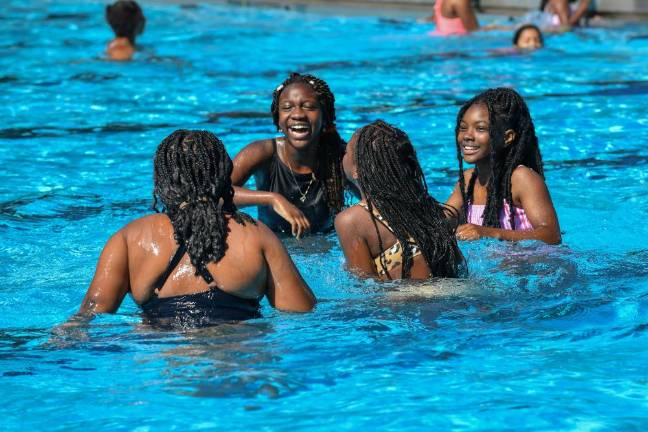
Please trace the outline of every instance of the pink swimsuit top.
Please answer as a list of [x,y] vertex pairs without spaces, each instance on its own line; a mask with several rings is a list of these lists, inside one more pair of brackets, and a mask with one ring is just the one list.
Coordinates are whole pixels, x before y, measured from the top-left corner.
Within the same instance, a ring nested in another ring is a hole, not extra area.
[[[483,225],[483,214],[485,209],[485,205],[475,205],[472,204],[468,205],[467,222],[476,225]],[[516,229],[518,231],[528,231],[534,229],[532,225],[525,214],[524,209],[515,207],[515,212],[514,217]],[[510,207],[505,199],[503,208],[500,214],[500,226],[504,229],[511,230],[510,217]]]
[[445,36],[450,35],[466,35],[468,32],[460,18],[447,18],[442,15],[441,9],[444,0],[437,0],[434,5],[434,19],[436,24],[436,28],[433,34]]

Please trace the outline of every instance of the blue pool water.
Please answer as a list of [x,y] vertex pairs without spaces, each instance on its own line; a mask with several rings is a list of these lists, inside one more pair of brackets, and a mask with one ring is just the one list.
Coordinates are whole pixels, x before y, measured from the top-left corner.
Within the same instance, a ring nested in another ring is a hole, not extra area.
[[[0,42],[0,269],[0,430],[396,430],[645,430],[648,426],[648,122],[648,25],[629,24],[548,37],[546,49],[530,55],[500,55],[509,44],[508,31],[445,39],[426,37],[429,26],[417,24],[409,17],[386,20],[368,16],[209,5],[146,4],[147,28],[141,40],[143,50],[131,64],[108,63],[100,58],[109,35],[99,2],[52,2],[8,0],[0,11],[3,38]],[[384,285],[356,280],[343,270],[343,256],[333,236],[286,243],[320,302],[314,314],[280,314],[264,304],[264,318],[239,325],[180,332],[162,332],[141,326],[137,308],[128,297],[117,314],[98,317],[87,330],[65,340],[51,338],[50,329],[75,312],[90,281],[100,249],[110,235],[128,221],[149,211],[152,185],[152,155],[159,141],[176,128],[205,128],[222,137],[232,155],[249,142],[275,133],[268,113],[271,92],[291,70],[312,72],[328,80],[337,97],[339,131],[348,139],[356,127],[380,117],[406,130],[415,144],[433,194],[444,201],[455,182],[457,166],[452,132],[458,104],[487,87],[513,85],[527,98],[539,134],[548,182],[564,234],[562,246],[486,241],[462,244],[472,274],[466,281]]]

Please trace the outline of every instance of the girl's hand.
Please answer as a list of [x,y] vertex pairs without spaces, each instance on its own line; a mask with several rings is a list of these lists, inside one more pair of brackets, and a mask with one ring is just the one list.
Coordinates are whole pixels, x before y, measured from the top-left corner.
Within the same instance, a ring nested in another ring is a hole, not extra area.
[[468,223],[470,224],[465,224],[459,225],[456,231],[456,237],[460,240],[477,240],[485,236],[484,227],[477,225]]
[[287,221],[291,226],[292,235],[299,239],[306,231],[310,230],[310,223],[304,214],[295,206],[291,203],[283,196],[279,194],[275,194],[272,201],[272,209]]

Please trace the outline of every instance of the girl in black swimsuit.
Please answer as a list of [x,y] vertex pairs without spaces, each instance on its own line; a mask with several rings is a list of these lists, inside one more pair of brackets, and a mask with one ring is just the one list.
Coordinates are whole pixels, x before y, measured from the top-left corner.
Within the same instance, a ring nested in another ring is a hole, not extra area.
[[199,326],[259,317],[259,301],[265,295],[274,308],[292,311],[309,311],[314,306],[315,298],[296,268],[279,239],[268,228],[239,212],[233,202],[234,192],[230,180],[232,163],[221,141],[210,132],[178,130],[162,141],[157,150],[154,162],[154,208],[161,207],[158,213],[139,218],[129,223],[110,238],[100,256],[95,275],[82,303],[79,313],[72,322],[91,317],[96,313],[116,311],[128,293],[142,309],[147,321],[166,325]]
[[[305,231],[326,232],[332,228],[333,217],[342,210],[344,199],[344,179],[341,165],[345,144],[335,128],[335,99],[327,84],[316,76],[293,73],[274,90],[271,108],[274,124],[284,134],[281,138],[256,141],[248,145],[235,157],[232,181],[235,186],[235,202],[238,206],[257,205],[259,209],[259,219],[276,232],[290,232],[299,238]],[[255,177],[256,190],[250,190],[242,187],[251,176]]]

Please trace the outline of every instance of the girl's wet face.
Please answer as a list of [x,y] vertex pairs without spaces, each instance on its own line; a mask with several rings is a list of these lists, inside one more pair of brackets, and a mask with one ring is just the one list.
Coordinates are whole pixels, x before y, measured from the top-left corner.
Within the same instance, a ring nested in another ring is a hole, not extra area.
[[342,165],[344,173],[348,180],[352,182],[357,184],[357,167],[355,161],[355,154],[357,143],[357,138],[358,133],[356,132],[349,141],[347,145],[345,154],[342,161]]
[[537,30],[533,28],[527,28],[521,32],[516,45],[518,48],[531,50],[538,49],[542,47],[542,41],[541,36]]
[[317,95],[311,87],[305,84],[296,83],[286,86],[283,90],[280,95],[278,103],[278,123],[281,130],[290,144],[297,148],[304,148],[318,141],[322,128],[324,117]]
[[473,104],[465,113],[460,123],[457,137],[457,141],[463,156],[465,162],[473,164],[484,158],[489,158],[491,150],[489,125],[490,127],[488,108],[482,104]]

